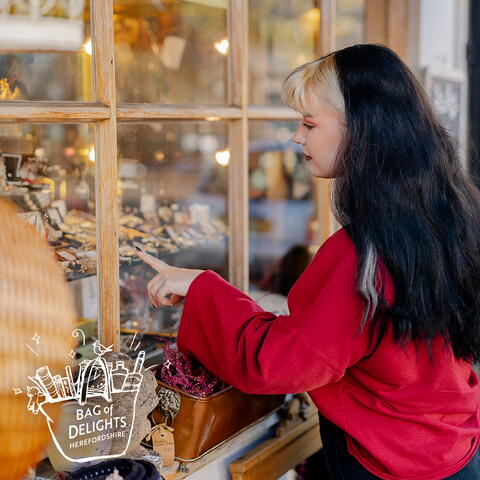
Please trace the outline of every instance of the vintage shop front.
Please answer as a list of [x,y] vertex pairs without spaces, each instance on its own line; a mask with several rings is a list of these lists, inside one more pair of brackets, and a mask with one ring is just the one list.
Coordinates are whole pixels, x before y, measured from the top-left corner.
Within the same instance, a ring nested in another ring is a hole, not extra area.
[[[152,309],[144,288],[153,273],[136,259],[132,241],[173,265],[213,270],[273,308],[282,311],[290,279],[281,282],[280,259],[286,255],[301,264],[337,228],[328,209],[328,181],[313,181],[302,163],[301,151],[290,139],[299,117],[280,103],[281,80],[296,66],[332,49],[364,41],[396,41],[401,52],[406,30],[390,20],[396,15],[405,14],[398,2],[350,0],[304,0],[296,2],[263,0],[88,0],[29,2],[18,0],[0,5],[0,196],[13,199],[25,216],[50,243],[75,297],[79,325],[88,340],[77,348],[77,362],[86,357],[94,339],[135,357],[134,344],[146,352],[146,365],[157,362],[165,339],[176,335],[181,309]],[[305,434],[317,436],[314,421],[289,432],[289,441],[281,438],[267,456],[279,468],[270,468],[270,475],[280,475],[318,448],[318,443],[307,445]],[[228,448],[238,456],[260,442],[278,418],[272,415],[244,431]],[[220,461],[225,443],[188,468],[193,472],[228,468],[227,460]]]

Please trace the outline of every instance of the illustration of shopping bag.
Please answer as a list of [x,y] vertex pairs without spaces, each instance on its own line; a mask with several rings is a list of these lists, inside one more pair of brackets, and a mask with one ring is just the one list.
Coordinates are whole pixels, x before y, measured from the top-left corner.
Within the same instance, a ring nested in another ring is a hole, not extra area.
[[[27,408],[35,414],[42,413],[45,417],[54,443],[59,453],[67,460],[72,462],[85,463],[95,460],[112,458],[124,455],[128,449],[132,433],[138,394],[143,377],[141,373],[145,356],[144,352],[139,352],[133,371],[128,371],[121,360],[112,364],[101,356],[110,350],[98,344],[95,350],[97,357],[91,360],[82,362],[75,383],[69,366],[65,367],[66,376],[62,378],[58,375],[52,376],[47,366],[37,369],[35,376],[29,378],[35,385],[28,388],[29,403]],[[48,414],[48,406],[59,402],[62,407],[62,415],[56,424]],[[121,412],[115,410],[121,398]],[[115,439],[115,451],[110,450]]]

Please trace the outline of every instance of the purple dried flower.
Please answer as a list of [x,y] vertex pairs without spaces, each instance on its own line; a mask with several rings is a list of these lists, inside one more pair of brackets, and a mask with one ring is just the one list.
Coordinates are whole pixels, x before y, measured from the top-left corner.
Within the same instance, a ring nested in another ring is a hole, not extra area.
[[160,380],[169,385],[174,386],[183,391],[197,397],[207,397],[228,387],[227,384],[210,372],[193,357],[187,357],[180,352],[174,343],[169,343],[164,349],[165,362],[160,371]]

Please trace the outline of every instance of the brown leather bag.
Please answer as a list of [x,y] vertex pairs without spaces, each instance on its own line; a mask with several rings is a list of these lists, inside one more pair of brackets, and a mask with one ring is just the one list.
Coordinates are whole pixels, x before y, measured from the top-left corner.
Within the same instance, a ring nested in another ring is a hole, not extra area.
[[175,459],[182,461],[193,461],[244,428],[282,405],[285,395],[258,395],[246,394],[232,387],[226,389],[205,398],[195,397],[165,383],[158,381],[159,406],[153,411],[152,418],[155,424],[166,423],[174,428],[175,450]]

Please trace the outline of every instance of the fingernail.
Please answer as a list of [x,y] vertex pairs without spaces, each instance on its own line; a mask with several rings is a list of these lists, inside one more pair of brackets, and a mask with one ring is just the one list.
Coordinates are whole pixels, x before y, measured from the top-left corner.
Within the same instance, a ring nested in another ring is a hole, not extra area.
[[151,304],[151,307],[154,309],[156,309],[156,306],[153,304]]
[[141,249],[142,245],[141,245],[137,242],[132,242],[132,244],[137,251],[143,252],[142,247]]

